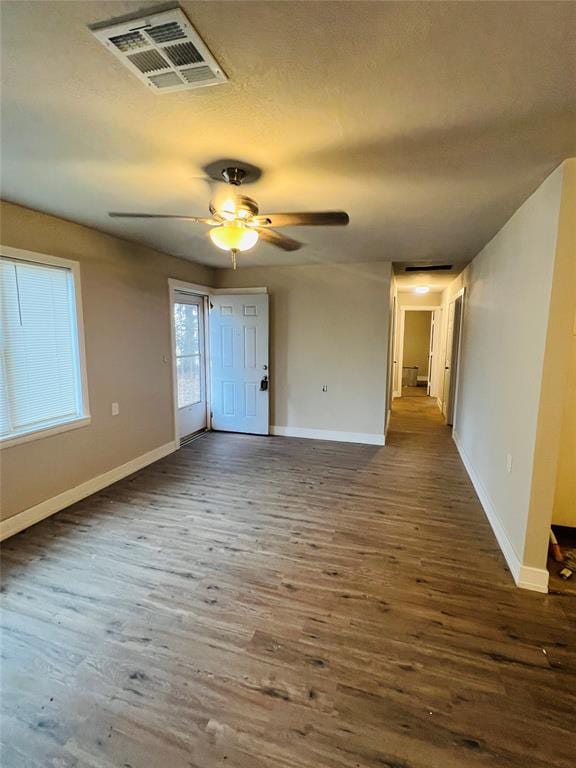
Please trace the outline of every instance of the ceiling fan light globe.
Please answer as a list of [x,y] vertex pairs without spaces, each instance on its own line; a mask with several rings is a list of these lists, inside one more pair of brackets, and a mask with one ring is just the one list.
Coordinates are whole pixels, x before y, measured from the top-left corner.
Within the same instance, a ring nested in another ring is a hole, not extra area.
[[246,227],[242,222],[236,221],[230,221],[223,224],[210,230],[209,234],[212,241],[218,248],[227,251],[245,251],[250,249],[258,242],[259,236],[258,232],[254,229]]

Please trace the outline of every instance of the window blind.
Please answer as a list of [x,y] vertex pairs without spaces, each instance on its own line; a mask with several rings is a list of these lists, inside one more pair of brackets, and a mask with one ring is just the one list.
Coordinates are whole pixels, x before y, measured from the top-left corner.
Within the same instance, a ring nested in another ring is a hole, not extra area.
[[0,262],[0,326],[2,337],[0,343],[0,436],[4,438],[43,429],[81,417],[83,413],[81,375],[79,362],[74,281],[72,270],[63,267],[17,260],[1,257]]

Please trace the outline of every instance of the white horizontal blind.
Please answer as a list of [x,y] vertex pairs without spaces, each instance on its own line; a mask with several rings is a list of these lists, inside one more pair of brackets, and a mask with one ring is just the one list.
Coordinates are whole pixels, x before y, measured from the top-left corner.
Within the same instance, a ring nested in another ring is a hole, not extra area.
[[63,267],[17,260],[1,257],[0,262],[1,331],[0,380],[0,436],[7,437],[23,434],[80,418],[83,414],[74,285],[72,271]]

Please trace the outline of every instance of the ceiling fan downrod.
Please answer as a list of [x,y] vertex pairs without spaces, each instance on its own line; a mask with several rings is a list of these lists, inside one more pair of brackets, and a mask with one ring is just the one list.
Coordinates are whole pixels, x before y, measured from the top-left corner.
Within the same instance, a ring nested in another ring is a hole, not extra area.
[[246,172],[244,169],[236,167],[229,167],[222,170],[221,174],[225,181],[225,182],[234,186],[240,186],[242,182],[246,176]]

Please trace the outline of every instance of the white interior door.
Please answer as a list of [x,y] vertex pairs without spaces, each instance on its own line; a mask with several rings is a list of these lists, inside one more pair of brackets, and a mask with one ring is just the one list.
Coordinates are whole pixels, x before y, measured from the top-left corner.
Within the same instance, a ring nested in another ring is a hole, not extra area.
[[183,438],[207,427],[206,376],[204,325],[204,297],[178,292],[174,296],[173,311],[175,354],[178,438]]
[[431,322],[429,343],[428,364],[427,396],[431,396],[432,390],[433,370],[434,364],[434,357],[435,339],[436,329],[435,324],[436,318],[436,314],[433,310],[431,313]]
[[442,407],[442,414],[447,417],[450,392],[453,346],[454,328],[454,321],[455,303],[453,300],[448,307],[446,339],[446,343],[445,362],[443,384]]
[[461,296],[454,301],[454,313],[451,352],[449,393],[446,414],[446,421],[448,425],[453,426],[455,417],[457,387],[461,331],[462,313],[462,304],[463,300]]
[[268,294],[233,294],[211,296],[210,329],[211,386],[212,429],[216,430],[260,434],[269,434]]
[[431,342],[432,356],[430,369],[429,394],[433,397],[441,397],[442,389],[441,375],[444,361],[440,359],[442,318],[442,308],[438,308],[432,312],[433,321],[433,327],[431,337]]

